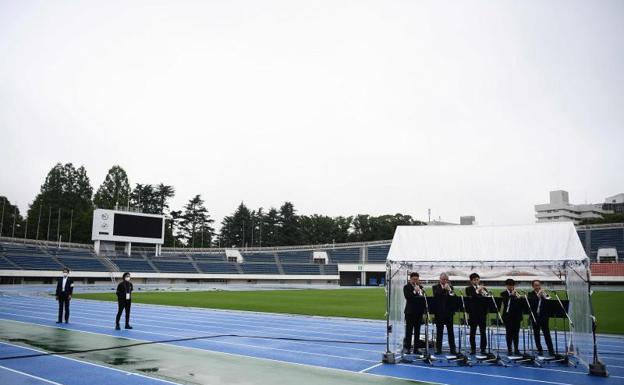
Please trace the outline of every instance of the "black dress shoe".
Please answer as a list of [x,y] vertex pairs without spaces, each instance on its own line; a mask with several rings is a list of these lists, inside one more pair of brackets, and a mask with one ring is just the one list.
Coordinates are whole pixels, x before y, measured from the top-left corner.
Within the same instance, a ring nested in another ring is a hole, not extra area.
[[481,350],[480,353],[482,355],[487,355],[487,351],[483,350]]
[[421,353],[419,349],[415,349],[413,352],[414,355],[421,355]]
[[512,354],[512,350],[508,350],[507,353],[508,356],[511,356]]
[[56,321],[57,325],[58,324],[62,323],[62,321]]
[[115,328],[117,330],[121,330],[120,326],[118,325],[116,325]]
[[522,356],[522,353],[520,351],[516,350],[513,354],[516,356]]
[[128,324],[129,325],[125,325],[125,329],[133,329],[133,327]]
[[471,350],[470,353],[470,355],[475,355],[476,353],[476,351],[475,350]]
[[436,351],[435,352],[436,355],[441,355],[442,353],[442,351],[440,350]]

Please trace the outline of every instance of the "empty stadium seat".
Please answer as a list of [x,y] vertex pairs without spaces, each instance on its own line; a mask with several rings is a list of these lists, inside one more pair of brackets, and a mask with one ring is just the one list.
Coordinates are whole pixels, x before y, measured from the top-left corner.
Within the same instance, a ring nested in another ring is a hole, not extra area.
[[277,264],[263,263],[241,263],[240,266],[245,274],[279,274],[279,270]]
[[125,271],[132,272],[155,272],[155,270],[151,267],[147,261],[143,259],[119,258],[109,259],[118,267],[120,271],[127,272]]
[[274,263],[275,261],[275,257],[273,253],[241,253],[245,262],[249,262],[252,263],[257,262],[261,262]]
[[387,258],[390,247],[389,245],[383,245],[381,246],[369,246],[367,249],[367,263],[385,263]]
[[204,273],[211,274],[239,274],[237,267],[236,269],[236,264],[228,262],[198,262],[197,265],[200,270]]
[[88,258],[56,257],[60,262],[71,270],[84,271],[109,271],[99,260],[94,257]]
[[15,255],[14,255],[7,255],[6,258],[12,262],[27,270],[62,270],[63,266],[50,257],[42,256]]
[[320,275],[320,265],[316,264],[317,265],[311,264],[282,264],[282,268],[285,274],[290,275]]
[[333,249],[327,250],[328,255],[331,263],[360,263],[360,247],[355,247],[353,248]]
[[159,271],[163,273],[199,273],[191,263],[190,261],[183,262],[171,261],[164,261],[152,260],[152,262]]
[[306,263],[312,263],[312,259],[313,251],[286,251],[284,252],[279,252],[277,253],[280,263],[284,263],[288,264],[293,263],[293,264]]

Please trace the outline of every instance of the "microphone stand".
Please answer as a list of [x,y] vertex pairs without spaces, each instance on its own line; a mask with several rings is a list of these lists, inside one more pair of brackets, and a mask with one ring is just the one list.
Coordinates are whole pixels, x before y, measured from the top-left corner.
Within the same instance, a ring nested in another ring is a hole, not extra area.
[[[490,293],[486,291],[486,293],[492,300],[497,317],[496,318],[496,353],[494,357],[488,360],[495,364],[503,366],[508,366],[504,362],[500,356],[500,340],[499,336],[500,332],[500,323],[502,323],[502,319],[499,310],[498,306],[494,297]],[[493,342],[490,338],[490,347]]]
[[[556,349],[555,362],[561,362],[567,365],[570,363],[569,360],[570,355],[569,352],[567,340],[567,324],[568,323],[564,322],[564,336],[565,354],[559,354],[558,347]],[[557,293],[555,291],[554,294],[563,312],[564,313],[571,328],[573,327],[573,322],[570,317]],[[555,333],[557,333],[557,328],[555,328]],[[556,339],[558,334],[555,334]],[[572,342],[570,339],[570,343]]]
[[[532,334],[532,325],[538,323],[537,322],[535,316],[528,300],[528,297],[525,293],[524,297],[531,317],[527,319],[528,336],[527,337],[531,352],[531,354],[526,354],[526,346],[524,350],[523,359],[517,362],[521,362],[532,363],[541,367],[542,365],[536,360],[535,353],[533,345],[533,342],[531,338]],[[534,322],[532,324],[528,321]]]
[[[464,316],[464,322],[461,322],[461,316],[460,319],[460,325],[458,329],[459,335],[459,344],[458,353],[454,359],[449,359],[449,361],[457,361],[460,366],[470,366],[469,357],[466,351],[467,350],[466,337],[466,330],[467,316],[464,297],[460,290],[459,295],[461,301],[462,309]],[[463,345],[464,347],[464,353],[462,353],[462,337],[464,341]],[[463,338],[462,335],[462,328],[463,330]],[[457,296],[457,293],[454,295]]]
[[426,315],[425,336],[425,352],[422,357],[423,361],[428,364],[432,364],[433,360],[430,351],[429,344],[430,332],[429,328],[430,318],[430,314],[428,302],[427,297],[425,293],[423,293],[425,304]]

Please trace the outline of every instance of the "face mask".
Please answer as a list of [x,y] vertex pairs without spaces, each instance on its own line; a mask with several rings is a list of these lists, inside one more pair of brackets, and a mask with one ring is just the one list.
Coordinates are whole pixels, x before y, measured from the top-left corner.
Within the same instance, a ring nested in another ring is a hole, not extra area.
[[125,277],[125,279],[124,277],[125,281],[130,281],[130,277]]

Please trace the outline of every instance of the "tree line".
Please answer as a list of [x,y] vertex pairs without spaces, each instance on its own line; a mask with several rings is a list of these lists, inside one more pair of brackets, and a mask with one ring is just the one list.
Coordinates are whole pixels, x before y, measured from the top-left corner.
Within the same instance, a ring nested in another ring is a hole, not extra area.
[[0,195],[0,236],[40,240],[90,243],[93,212],[94,208],[113,209],[133,209],[145,213],[166,215],[165,234],[165,246],[188,247],[250,247],[337,243],[391,239],[397,225],[420,225],[425,224],[407,215],[399,214],[375,216],[360,214],[354,216],[298,215],[292,202],[285,202],[279,207],[249,209],[244,203],[240,203],[233,213],[223,218],[219,233],[215,231],[214,222],[200,193],[195,195],[182,207],[177,210],[171,208],[169,204],[176,192],[174,187],[163,183],[153,184],[135,183],[133,188],[124,169],[117,165],[112,167],[95,193],[85,168],[81,166],[76,168],[72,163],[57,163],[48,173],[38,193],[23,217],[17,205],[11,203],[7,197]]

